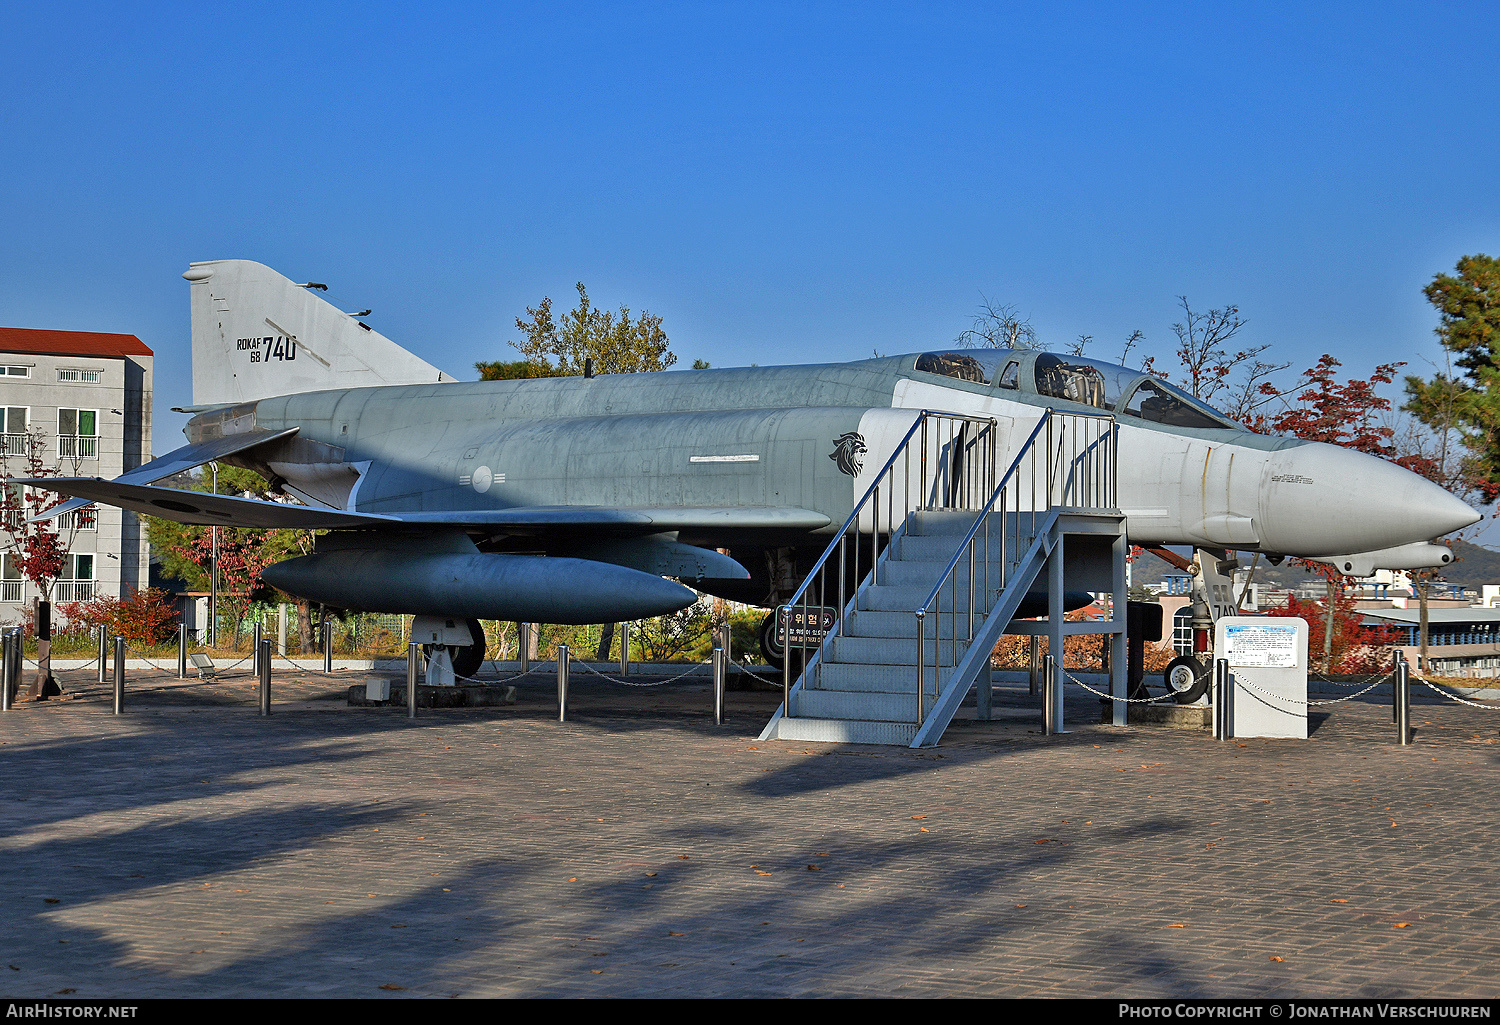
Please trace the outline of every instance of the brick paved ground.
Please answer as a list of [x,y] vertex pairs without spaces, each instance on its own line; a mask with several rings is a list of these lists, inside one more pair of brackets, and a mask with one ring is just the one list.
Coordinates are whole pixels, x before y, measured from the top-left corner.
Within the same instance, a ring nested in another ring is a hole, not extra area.
[[[0,718],[6,797],[0,799],[0,991],[12,996],[577,996],[581,995],[1470,996],[1500,996],[1494,772],[1500,713],[1422,703],[1415,747],[1394,746],[1388,705],[1346,704],[1317,719],[1313,740],[1216,742],[1202,733],[1091,726],[1046,739],[1025,692],[1000,691],[996,723],[958,722],[937,752],[755,742],[776,695],[731,693],[731,723],[715,728],[702,681],[648,691],[575,680],[572,722],[557,723],[550,680],[526,684],[515,707],[427,712],[414,723],[399,709],[348,709],[342,679],[278,679],[276,715],[259,718],[249,677],[210,686],[136,675],[126,716],[110,715],[107,691],[76,673],[63,683],[77,700],[23,706]],[[1070,723],[1098,715],[1081,694]]]

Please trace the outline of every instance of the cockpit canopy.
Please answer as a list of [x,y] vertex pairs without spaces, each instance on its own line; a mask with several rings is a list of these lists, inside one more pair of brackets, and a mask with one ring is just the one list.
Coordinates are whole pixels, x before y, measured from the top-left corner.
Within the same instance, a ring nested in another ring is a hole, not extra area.
[[1170,426],[1193,428],[1247,430],[1210,406],[1151,374],[1078,356],[1061,356],[1053,353],[994,349],[976,349],[923,353],[916,358],[914,369],[1000,390],[1033,393],[1044,399],[1059,399]]

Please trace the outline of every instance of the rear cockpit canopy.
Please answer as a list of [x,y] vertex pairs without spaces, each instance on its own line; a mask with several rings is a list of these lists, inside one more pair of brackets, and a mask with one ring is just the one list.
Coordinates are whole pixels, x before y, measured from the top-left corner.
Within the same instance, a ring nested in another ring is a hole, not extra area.
[[1030,393],[1047,406],[1061,400],[1169,426],[1189,428],[1246,431],[1245,427],[1163,380],[1140,371],[1079,356],[1060,356],[1049,352],[995,349],[971,349],[918,354],[913,369],[1003,391],[1014,391],[1023,402]]

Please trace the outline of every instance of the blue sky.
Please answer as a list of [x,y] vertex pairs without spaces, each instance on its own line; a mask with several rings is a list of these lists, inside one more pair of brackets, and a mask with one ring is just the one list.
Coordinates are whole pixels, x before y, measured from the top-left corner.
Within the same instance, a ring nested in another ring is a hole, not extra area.
[[1133,328],[1146,332],[1146,349],[1169,357],[1178,294],[1202,308],[1238,303],[1249,323],[1241,338],[1302,369],[1329,351],[1363,377],[1380,361],[1435,359],[1434,316],[1419,290],[1466,252],[1497,252],[1496,6],[1459,4],[1049,5],[716,4],[130,5],[7,5],[0,15],[7,50],[0,115],[0,325],[133,332],[157,351],[158,452],[173,448],[181,420],[164,410],[190,401],[186,264],[199,259],[254,258],[298,280],[319,280],[393,339],[464,379],[477,359],[513,358],[514,318],[546,295],[568,307],[580,279],[598,304],[658,313],[684,366],[699,357],[718,365],[843,360],[945,344],[967,325],[982,293],[1030,316],[1044,344],[1095,335],[1094,355],[1110,359]]

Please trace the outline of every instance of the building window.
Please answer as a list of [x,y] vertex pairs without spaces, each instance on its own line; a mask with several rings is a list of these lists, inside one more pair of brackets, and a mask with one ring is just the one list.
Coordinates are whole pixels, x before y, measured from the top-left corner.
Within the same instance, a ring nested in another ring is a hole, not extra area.
[[82,409],[58,409],[58,455],[63,458],[98,458],[97,420],[97,411]]
[[93,370],[73,368],[60,368],[57,372],[59,382],[96,383],[102,383],[104,373],[100,370]]
[[1173,619],[1173,631],[1172,640],[1173,646],[1179,656],[1193,655],[1193,642],[1192,611],[1191,606],[1184,606],[1175,613]]
[[3,570],[0,570],[0,601],[7,603],[21,603],[24,599],[24,579],[11,554],[4,554],[3,559]]
[[94,585],[94,556],[90,554],[70,554],[66,557],[63,572],[54,584],[54,601],[60,603],[89,600],[93,597]]
[[4,376],[17,377],[30,377],[32,369],[28,366],[6,366],[4,369]]
[[3,454],[13,456],[25,456],[27,452],[27,439],[29,412],[28,407],[0,407],[0,438],[3,438]]

